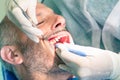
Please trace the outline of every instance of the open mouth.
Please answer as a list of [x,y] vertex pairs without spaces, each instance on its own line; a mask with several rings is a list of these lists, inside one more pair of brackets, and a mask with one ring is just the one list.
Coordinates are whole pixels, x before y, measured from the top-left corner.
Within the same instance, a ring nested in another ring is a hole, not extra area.
[[73,40],[69,32],[65,31],[62,31],[49,37],[49,39],[48,39],[50,43],[54,45],[58,43],[73,43]]
[[54,50],[55,54],[52,54],[57,56],[55,57],[57,57],[57,61],[59,61],[56,63],[61,64],[61,63],[64,64],[64,63],[61,59],[60,57],[59,59],[59,55],[58,57],[56,54],[56,49],[55,44],[60,43],[65,43],[74,44],[73,41],[73,40],[69,32],[65,31],[61,31],[57,33],[55,33],[55,34],[50,36],[48,39],[50,43],[53,47],[53,48],[55,51]]

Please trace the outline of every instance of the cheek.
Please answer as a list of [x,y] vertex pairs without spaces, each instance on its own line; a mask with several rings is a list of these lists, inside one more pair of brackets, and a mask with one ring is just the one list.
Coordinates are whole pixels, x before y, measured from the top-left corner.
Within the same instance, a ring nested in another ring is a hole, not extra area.
[[[41,17],[38,16],[38,26],[37,27],[42,30],[45,35],[47,33],[53,31],[53,29],[52,29],[55,23],[55,19],[57,19],[53,16],[48,16],[44,19],[43,20],[44,21],[43,23],[41,18]],[[39,24],[40,22],[41,24]],[[42,23],[41,23],[41,22],[42,22]]]
[[[54,62],[56,61],[54,60],[56,58],[51,54],[51,52],[48,51],[46,49],[43,49],[41,50],[41,53],[38,54],[35,58],[36,59],[36,62],[39,62],[40,64],[39,65],[41,65],[46,68],[46,69],[51,70],[53,67],[55,65]],[[39,60],[37,56],[39,56]],[[37,66],[38,66],[38,65]]]
[[46,34],[50,32],[51,30],[50,29],[50,25],[44,24],[46,25],[42,25],[38,27],[41,31],[42,30],[43,33]]
[[48,40],[40,40],[40,45],[42,50],[43,50],[48,54],[53,55],[51,56],[55,56],[55,46],[51,44],[50,43]]
[[54,56],[48,51],[44,48],[42,47],[44,46],[36,46],[34,49],[30,49],[33,51],[29,51],[31,52],[26,55],[24,56],[26,56],[25,59],[25,64],[29,70],[36,71],[38,71],[43,72],[41,71],[47,72],[53,68],[55,64],[54,63]]
[[41,52],[42,56],[44,56],[45,61],[49,63],[46,64],[53,66],[54,65],[55,53],[53,45],[50,45],[49,41],[43,40],[41,40],[40,43],[40,47],[42,54]]

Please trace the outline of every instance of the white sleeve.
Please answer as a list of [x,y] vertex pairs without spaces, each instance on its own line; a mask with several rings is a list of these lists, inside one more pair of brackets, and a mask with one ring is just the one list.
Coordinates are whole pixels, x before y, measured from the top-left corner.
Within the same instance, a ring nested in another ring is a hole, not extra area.
[[[113,62],[113,72],[112,72],[111,76],[110,76],[112,80],[120,80],[120,54],[114,54],[113,52],[110,52],[110,53],[113,53],[109,55],[111,56],[112,59],[112,62]],[[108,51],[109,52],[109,51]]]

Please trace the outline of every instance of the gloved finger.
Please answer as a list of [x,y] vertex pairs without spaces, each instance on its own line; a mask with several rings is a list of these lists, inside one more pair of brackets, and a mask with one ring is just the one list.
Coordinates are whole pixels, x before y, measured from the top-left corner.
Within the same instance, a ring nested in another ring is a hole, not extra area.
[[[75,76],[76,76],[80,77],[78,73],[80,71],[76,71],[74,68],[70,68],[69,66],[63,64],[59,64],[58,68],[59,66],[59,68],[72,74]],[[84,71],[84,73],[85,73],[85,72]],[[73,76],[72,75],[72,77],[73,77]]]
[[[39,35],[38,36],[42,34],[42,31],[41,30],[34,27],[32,27],[32,25],[25,17],[22,13],[22,11],[18,8],[14,8],[12,12],[16,19],[18,20],[21,25],[23,29],[24,30],[25,30],[30,33],[35,35]],[[19,15],[19,16],[18,17],[18,15]],[[18,27],[19,27],[19,26],[18,25]]]
[[[41,30],[35,27],[32,27],[31,23],[28,21],[22,13],[22,11],[17,7],[18,8],[14,8],[12,11],[12,12],[15,17],[19,22],[21,25],[22,26],[16,26],[19,27],[26,35],[27,33],[28,37],[36,42],[38,42],[38,40],[37,36],[41,36],[43,34]],[[34,40],[33,38],[34,36]],[[18,15],[19,15],[19,16],[18,17]]]
[[38,24],[38,22],[36,16],[36,8],[35,7],[31,7],[31,8],[27,10],[27,13],[29,17],[30,17],[34,24]]
[[23,30],[25,34],[26,33],[32,34],[38,36],[44,35],[43,34],[43,32],[41,31],[42,30],[35,27],[29,26],[22,26],[19,28],[22,28],[22,32]]
[[71,64],[74,64],[81,65],[82,63],[87,61],[86,57],[79,56],[73,53],[69,52],[65,46],[60,44],[57,44],[57,46],[60,50],[62,52],[56,52],[59,57],[69,66],[71,66]]
[[39,29],[34,27],[30,27],[22,26],[20,27],[23,32],[32,40],[37,43],[39,42],[39,38],[43,35],[43,32]]
[[33,41],[37,43],[39,42],[39,37],[37,37],[37,36],[32,34],[26,33],[27,36]]
[[[12,12],[15,17],[19,22],[21,25],[22,26],[24,27],[22,27],[23,29],[24,30],[30,33],[38,36],[42,34],[43,34],[41,30],[35,27],[32,27],[32,25],[29,21],[27,18],[26,20],[26,18],[23,14],[21,10],[18,8],[14,8]],[[18,15],[19,15],[19,16],[18,17]],[[18,27],[19,27],[19,26],[18,25]]]
[[104,53],[104,50],[92,47],[83,46],[70,44],[66,43],[62,44],[60,44],[66,46],[69,50],[72,49],[73,50],[82,52],[88,56],[88,55],[92,55],[91,56],[95,54],[99,54]]
[[37,0],[33,0],[35,1],[31,0],[30,3],[29,8],[27,10],[28,16],[32,19],[35,24],[39,23],[38,22],[36,16],[36,8]]
[[67,47],[66,45],[67,43],[62,44],[60,43],[55,45],[57,46],[56,47],[60,45],[63,45],[63,48],[65,45],[65,47],[68,51],[80,56],[85,56],[83,57],[87,56],[85,52],[79,51],[81,50],[77,47],[73,47],[77,45],[71,44],[69,45],[72,47]]
[[56,52],[59,57],[59,59],[60,57],[62,61],[66,64],[68,64],[70,61],[63,57],[62,59],[61,53],[62,51],[66,51],[68,54],[67,50],[64,49],[66,48],[60,49],[61,48],[56,48]]
[[20,9],[21,8],[16,7],[15,8],[14,7],[12,11],[11,11],[14,16],[19,22],[21,25],[28,26],[32,26],[32,25],[26,17],[25,17]]
[[[16,1],[19,6],[25,11],[27,10],[30,2],[29,0],[18,0]],[[15,3],[11,5],[13,6],[17,4],[15,4]]]
[[64,70],[73,74],[75,74],[75,73],[72,69],[67,66],[63,64],[59,64],[59,66],[58,67],[63,70]]

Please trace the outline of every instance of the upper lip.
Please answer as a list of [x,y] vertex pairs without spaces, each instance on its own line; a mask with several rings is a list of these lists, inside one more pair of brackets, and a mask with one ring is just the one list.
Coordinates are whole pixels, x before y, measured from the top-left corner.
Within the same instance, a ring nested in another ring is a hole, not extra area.
[[60,30],[62,31],[59,31],[52,35],[48,37],[48,42],[49,40],[52,44],[61,43],[65,43],[63,42],[67,43],[65,42],[70,43],[72,42],[72,38],[70,34],[68,34],[70,33],[65,30]]
[[55,35],[59,33],[59,32],[66,31],[65,29],[59,29],[61,30],[56,30],[56,31],[49,33],[51,34],[45,35],[44,34],[43,39],[48,40],[50,37]]
[[52,33],[48,32],[50,34],[43,35],[43,40],[48,40],[51,44],[62,43],[73,43],[74,45],[73,40],[69,32],[65,30],[67,29],[63,28],[57,28],[57,29],[51,32]]

